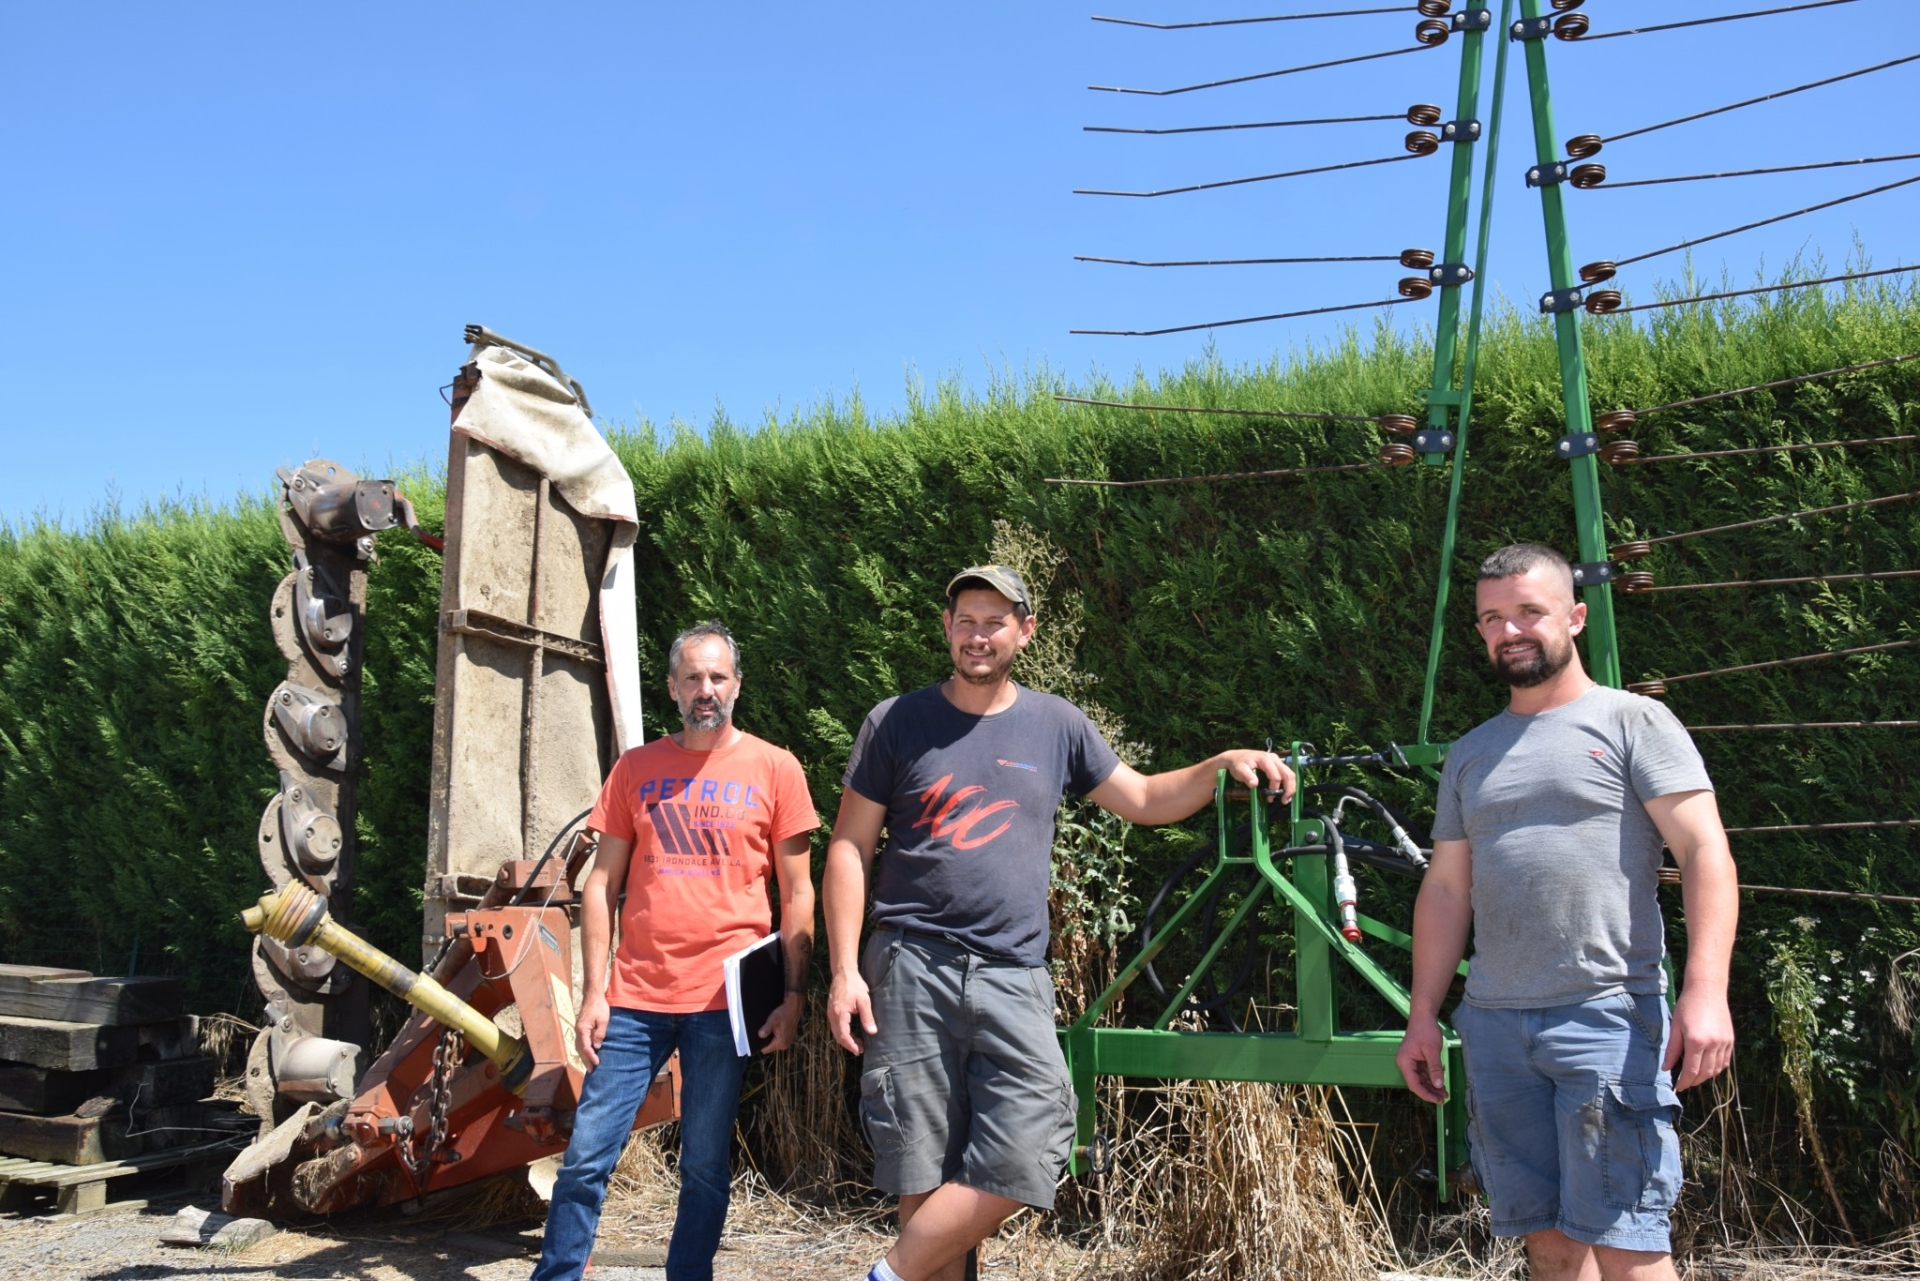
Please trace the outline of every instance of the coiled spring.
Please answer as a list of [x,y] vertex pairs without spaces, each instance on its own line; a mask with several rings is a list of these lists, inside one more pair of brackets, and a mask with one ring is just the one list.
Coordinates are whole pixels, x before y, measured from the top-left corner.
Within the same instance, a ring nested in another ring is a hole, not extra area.
[[1418,431],[1418,421],[1413,415],[1403,414],[1388,414],[1380,417],[1377,421],[1379,426],[1390,434],[1410,436]]
[[1402,442],[1394,441],[1382,444],[1377,455],[1380,461],[1390,466],[1396,467],[1412,463],[1416,457],[1416,452],[1411,446]]
[[1616,432],[1632,426],[1637,421],[1637,411],[1630,409],[1615,409],[1604,412],[1598,416],[1594,423],[1595,430],[1604,433]]
[[1579,275],[1585,284],[1600,284],[1617,276],[1618,267],[1616,263],[1610,260],[1600,260],[1583,265],[1579,270]]
[[1603,315],[1616,311],[1623,305],[1624,299],[1621,291],[1614,289],[1601,289],[1590,292],[1586,297],[1584,307],[1590,314]]
[[1640,457],[1642,452],[1637,442],[1627,439],[1614,439],[1601,446],[1598,452],[1602,460],[1610,464],[1619,465]]
[[1427,277],[1414,276],[1402,278],[1398,283],[1397,290],[1401,297],[1411,300],[1421,300],[1430,297],[1433,291],[1433,284]]
[[1654,574],[1648,571],[1628,571],[1616,575],[1615,582],[1626,594],[1637,594],[1652,589],[1655,582]]

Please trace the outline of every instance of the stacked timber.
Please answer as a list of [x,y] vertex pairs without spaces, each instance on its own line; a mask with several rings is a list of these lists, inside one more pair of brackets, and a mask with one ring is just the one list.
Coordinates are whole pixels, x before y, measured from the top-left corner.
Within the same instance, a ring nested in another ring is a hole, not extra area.
[[203,1144],[230,1127],[201,1102],[214,1091],[215,1063],[198,1052],[196,1018],[183,1012],[183,984],[178,978],[96,977],[84,971],[0,964],[0,1154],[73,1167],[110,1162],[176,1147]]

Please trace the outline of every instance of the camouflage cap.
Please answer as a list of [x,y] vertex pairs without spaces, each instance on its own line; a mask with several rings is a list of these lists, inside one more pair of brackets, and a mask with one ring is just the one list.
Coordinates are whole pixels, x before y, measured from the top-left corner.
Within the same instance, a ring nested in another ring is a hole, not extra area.
[[981,565],[967,568],[954,576],[947,585],[947,595],[950,601],[958,591],[970,584],[989,588],[1000,593],[1021,609],[1031,612],[1031,605],[1024,582],[1016,571],[1002,565]]

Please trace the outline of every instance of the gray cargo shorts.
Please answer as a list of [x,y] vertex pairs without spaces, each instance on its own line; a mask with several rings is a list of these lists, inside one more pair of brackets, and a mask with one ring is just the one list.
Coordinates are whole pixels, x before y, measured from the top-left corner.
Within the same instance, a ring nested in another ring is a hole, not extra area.
[[894,1196],[928,1193],[951,1180],[1046,1211],[1054,1206],[1055,1190],[1070,1154],[1075,1125],[1075,1096],[1055,1029],[1053,986],[1047,969],[991,959],[939,938],[881,929],[866,944],[861,965],[879,1032],[867,1038],[861,1076],[861,1121],[875,1158],[875,1185]]

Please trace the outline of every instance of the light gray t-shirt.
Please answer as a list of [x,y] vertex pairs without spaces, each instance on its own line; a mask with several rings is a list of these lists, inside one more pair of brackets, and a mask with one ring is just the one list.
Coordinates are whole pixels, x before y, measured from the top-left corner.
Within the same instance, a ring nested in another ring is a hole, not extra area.
[[1433,839],[1470,842],[1474,951],[1465,996],[1477,1006],[1540,1009],[1619,993],[1664,993],[1664,934],[1656,890],[1663,840],[1644,803],[1665,795],[1713,788],[1701,758],[1684,727],[1665,706],[1649,698],[1597,685],[1569,704],[1533,716],[1505,712],[1473,729],[1449,749],[1440,784]]

